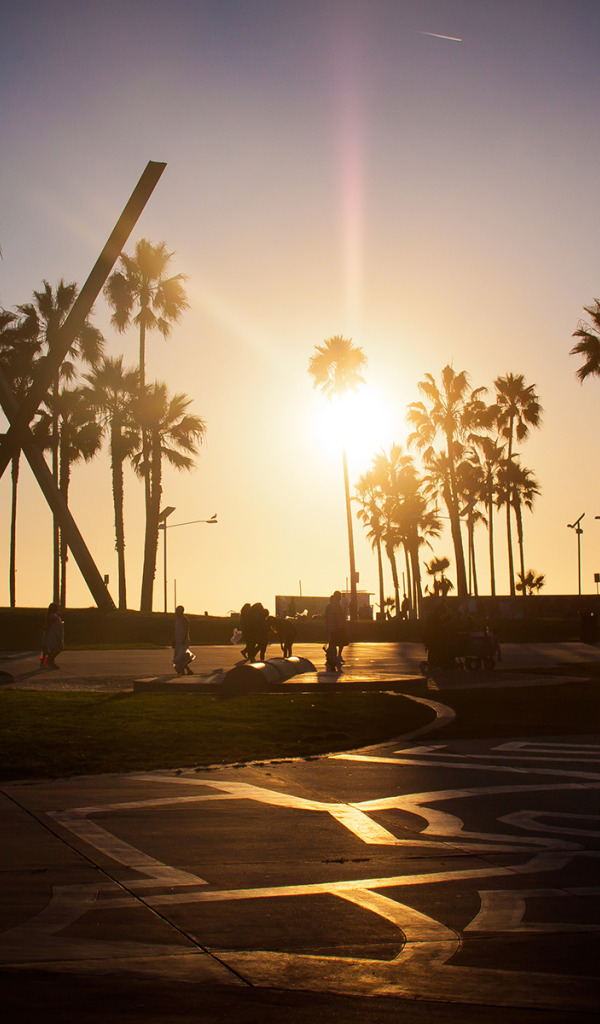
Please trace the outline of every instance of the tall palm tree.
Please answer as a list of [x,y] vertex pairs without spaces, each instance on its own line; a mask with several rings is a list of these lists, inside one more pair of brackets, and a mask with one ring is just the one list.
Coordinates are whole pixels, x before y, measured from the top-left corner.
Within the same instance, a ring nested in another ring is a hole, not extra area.
[[589,376],[600,376],[600,301],[595,297],[593,305],[584,307],[584,311],[591,317],[591,324],[583,320],[579,321],[578,327],[572,336],[580,339],[570,350],[570,355],[580,355],[584,357],[584,363],[577,371],[578,378],[582,382]]
[[103,292],[113,310],[111,323],[121,334],[133,323],[139,330],[139,375],[141,387],[145,386],[145,347],[147,331],[156,330],[166,339],[172,334],[173,326],[179,322],[184,311],[189,307],[184,288],[185,274],[170,275],[170,266],[174,253],[169,251],[164,241],[154,244],[142,238],[136,245],[133,257],[122,253],[120,260],[120,268],[110,276]]
[[367,536],[376,552],[377,556],[379,591],[379,606],[382,617],[385,611],[385,599],[382,552],[382,542],[384,534],[384,520],[381,505],[381,496],[378,492],[377,480],[372,470],[363,474],[358,481],[355,488],[356,500],[360,506],[357,516],[363,523],[367,532]]
[[169,397],[166,384],[156,382],[143,390],[134,404],[134,413],[148,442],[146,447],[143,443],[134,456],[133,462],[137,473],[150,480],[150,499],[149,514],[146,518],[141,598],[140,606],[142,611],[151,611],[158,544],[159,517],[162,492],[163,459],[178,470],[191,470],[206,431],[205,421],[200,417],[187,412],[192,400],[182,392]]
[[[66,283],[61,279],[55,289],[44,279],[42,289],[33,293],[33,301],[17,308],[24,316],[36,319],[38,326],[38,337],[48,351],[52,348],[56,334],[68,315],[78,294],[78,286],[74,282]],[[101,333],[91,322],[92,310],[73,340],[69,353],[89,366],[93,366],[103,353],[104,339]],[[57,403],[61,380],[71,382],[76,375],[76,367],[72,360],[65,359],[54,379],[50,393],[55,398],[51,434],[51,469],[55,482],[59,485],[59,431]],[[55,602],[60,600],[60,542],[58,520],[53,516],[53,593]]]
[[498,476],[505,451],[505,443],[500,441],[498,437],[486,435],[476,435],[471,437],[472,448],[471,459],[477,461],[482,478],[482,497],[485,507],[485,520],[488,532],[488,543],[490,578],[490,592],[492,597],[496,596],[494,542],[494,513],[498,484]]
[[409,423],[415,428],[409,439],[409,444],[414,444],[422,453],[423,462],[426,470],[434,469],[441,477],[441,492],[448,511],[455,556],[457,575],[457,588],[459,597],[467,597],[467,584],[463,543],[460,522],[460,497],[457,476],[457,466],[463,457],[469,435],[480,425],[487,408],[481,397],[485,392],[485,388],[470,389],[467,371],[456,372],[448,365],[443,368],[439,387],[432,374],[426,374],[418,386],[424,401],[409,404],[407,416]]
[[401,544],[405,551],[407,585],[411,608],[420,616],[422,596],[419,550],[422,545],[429,543],[428,538],[438,536],[441,530],[441,524],[436,512],[431,509],[423,487],[423,481],[416,469],[412,456],[405,453],[400,445],[393,445],[388,457],[385,452],[378,453],[373,460],[373,472],[381,494],[384,524],[384,536],[392,569],[398,614],[400,609],[398,579],[395,570],[395,549]]
[[460,495],[464,505],[459,514],[465,518],[467,525],[468,547],[468,584],[469,594],[477,597],[479,593],[474,538],[476,524],[481,523],[486,524],[486,517],[482,509],[485,503],[486,495],[486,474],[477,453],[474,448],[469,448],[465,454],[465,458],[457,465],[457,481]]
[[127,608],[125,556],[124,509],[124,479],[123,468],[125,460],[133,455],[139,445],[139,428],[132,415],[132,404],[139,392],[139,378],[137,369],[123,367],[123,356],[115,358],[105,358],[85,379],[88,383],[85,393],[90,406],[96,413],[103,431],[108,434],[112,482],[115,532],[115,544],[118,566],[118,607],[123,610]]
[[[534,385],[526,385],[524,375],[508,373],[495,379],[494,384],[496,390],[497,418],[498,433],[507,441],[507,460],[509,464],[515,453],[515,441],[521,442],[528,436],[530,427],[538,427],[541,421],[542,407]],[[506,481],[509,488],[508,499],[506,503],[508,559],[510,594],[515,595],[514,561],[513,556],[511,523],[510,474]]]
[[[351,390],[356,390],[364,382],[361,372],[367,364],[366,356],[360,347],[353,344],[352,339],[346,339],[339,334],[328,339],[316,349],[309,362],[309,371],[314,386],[330,399],[342,395]],[[350,618],[355,619],[357,612],[357,592],[353,532],[348,470],[346,449],[344,445],[342,451],[348,537],[351,593],[350,600]]]
[[[123,253],[120,258],[120,266],[109,278],[103,291],[112,309],[111,323],[121,334],[132,324],[139,329],[139,385],[144,390],[146,377],[146,336],[148,331],[157,330],[166,341],[184,312],[189,306],[184,288],[185,274],[171,274],[171,262],[175,253],[169,251],[164,242],[152,243],[145,238],[137,242],[132,256]],[[143,475],[146,523],[152,518],[151,506],[152,500],[150,475]],[[140,465],[150,467],[149,437],[142,431],[143,454]]]
[[[36,358],[39,354],[41,346],[37,337],[37,324],[31,317],[1,309],[0,314],[0,363],[17,399],[22,400],[32,382]],[[10,607],[16,607],[16,549],[17,501],[20,464],[20,449],[16,449],[11,460],[11,511],[9,557],[9,595]]]
[[509,463],[507,459],[502,467],[499,476],[498,500],[499,504],[509,504],[516,522],[521,579],[525,576],[524,537],[522,512],[523,507],[532,512],[535,500],[541,492],[539,484],[532,471],[522,466],[517,458],[513,458]]
[[[48,395],[45,401],[45,410],[41,409],[34,427],[34,435],[42,447],[54,449],[54,422],[58,423],[59,446],[58,450],[59,480],[59,489],[67,506],[72,466],[81,461],[89,462],[101,448],[102,427],[97,421],[93,410],[90,406],[86,392],[81,388],[64,388],[56,395]],[[59,602],[63,608],[66,604],[66,588],[68,549],[66,536],[63,530],[59,530],[60,575]]]
[[398,522],[397,509],[397,495],[399,488],[398,480],[407,466],[413,465],[411,456],[407,455],[399,445],[392,445],[389,455],[383,450],[377,453],[373,458],[371,471],[377,488],[382,516],[383,542],[390,565],[393,584],[396,615],[400,616],[401,607],[399,582],[396,558],[396,551],[401,545],[404,549],[407,594],[413,595],[412,576],[408,547],[404,542],[406,538]]

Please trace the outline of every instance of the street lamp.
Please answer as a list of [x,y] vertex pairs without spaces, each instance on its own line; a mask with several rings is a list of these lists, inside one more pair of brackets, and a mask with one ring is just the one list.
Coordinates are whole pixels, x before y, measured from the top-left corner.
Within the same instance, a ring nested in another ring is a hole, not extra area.
[[158,522],[158,528],[163,530],[164,544],[163,542],[164,565],[163,581],[164,585],[164,612],[167,613],[167,526],[166,519],[175,511],[175,507],[167,506],[163,511],[159,513]]
[[164,611],[167,612],[167,547],[166,543],[167,537],[167,529],[199,523],[203,523],[211,525],[218,525],[217,513],[208,519],[203,519],[174,524],[167,524],[166,520],[176,509],[169,506],[159,514],[159,529],[164,530]]
[[577,535],[578,549],[578,591],[580,597],[581,595],[581,540],[580,540],[583,530],[580,524],[586,513],[584,513],[572,524],[567,524],[567,527],[575,530]]

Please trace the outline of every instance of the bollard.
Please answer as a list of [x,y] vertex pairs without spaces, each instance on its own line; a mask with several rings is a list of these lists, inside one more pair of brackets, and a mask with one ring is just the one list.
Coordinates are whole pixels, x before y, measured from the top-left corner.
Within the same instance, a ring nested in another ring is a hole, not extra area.
[[258,693],[278,690],[283,682],[297,675],[316,671],[314,665],[307,658],[292,657],[269,659],[265,662],[256,662],[240,664],[231,669],[223,679],[222,688],[224,694],[231,694]]

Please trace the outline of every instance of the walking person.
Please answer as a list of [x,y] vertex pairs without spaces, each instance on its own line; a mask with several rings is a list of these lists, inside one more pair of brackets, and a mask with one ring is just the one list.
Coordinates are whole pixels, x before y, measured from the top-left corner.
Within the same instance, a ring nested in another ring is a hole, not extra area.
[[269,614],[269,610],[263,607],[262,617],[262,621],[259,621],[259,625],[257,634],[258,652],[261,662],[265,662],[267,647],[273,636],[273,631],[274,619]]
[[191,662],[195,659],[195,655],[189,650],[190,637],[189,630],[189,621],[184,612],[184,605],[179,605],[176,609],[174,648],[173,665],[178,675],[181,676],[185,674],[192,675],[193,673],[189,666]]
[[288,618],[278,618],[276,621],[276,629],[277,635],[281,648],[283,657],[287,658],[292,656],[292,651],[293,643],[297,635],[297,629],[293,621]]
[[239,629],[242,635],[242,639],[244,646],[241,651],[242,657],[247,660],[251,660],[249,653],[249,627],[251,606],[249,602],[246,602],[241,609],[239,619]]
[[325,614],[328,642],[326,648],[326,664],[329,671],[340,671],[343,661],[342,652],[348,641],[345,610],[342,606],[342,594],[337,590],[331,595],[330,602],[327,606]]
[[58,613],[58,606],[54,601],[48,606],[46,617],[45,626],[42,637],[42,648],[40,658],[41,665],[50,669],[55,669],[60,667],[55,663],[55,658],[64,649],[64,632],[63,623]]

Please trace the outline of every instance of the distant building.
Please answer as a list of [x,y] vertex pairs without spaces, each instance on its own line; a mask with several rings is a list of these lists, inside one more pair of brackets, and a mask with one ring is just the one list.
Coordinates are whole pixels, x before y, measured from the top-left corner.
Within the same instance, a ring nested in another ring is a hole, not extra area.
[[[275,613],[277,617],[295,617],[300,616],[310,618],[324,618],[326,608],[330,601],[330,597],[290,595],[276,595],[275,600]],[[373,619],[373,609],[370,603],[371,594],[363,591],[357,591],[357,599],[358,619]],[[346,604],[346,608],[349,608],[350,595],[348,591],[342,591],[342,602]]]

